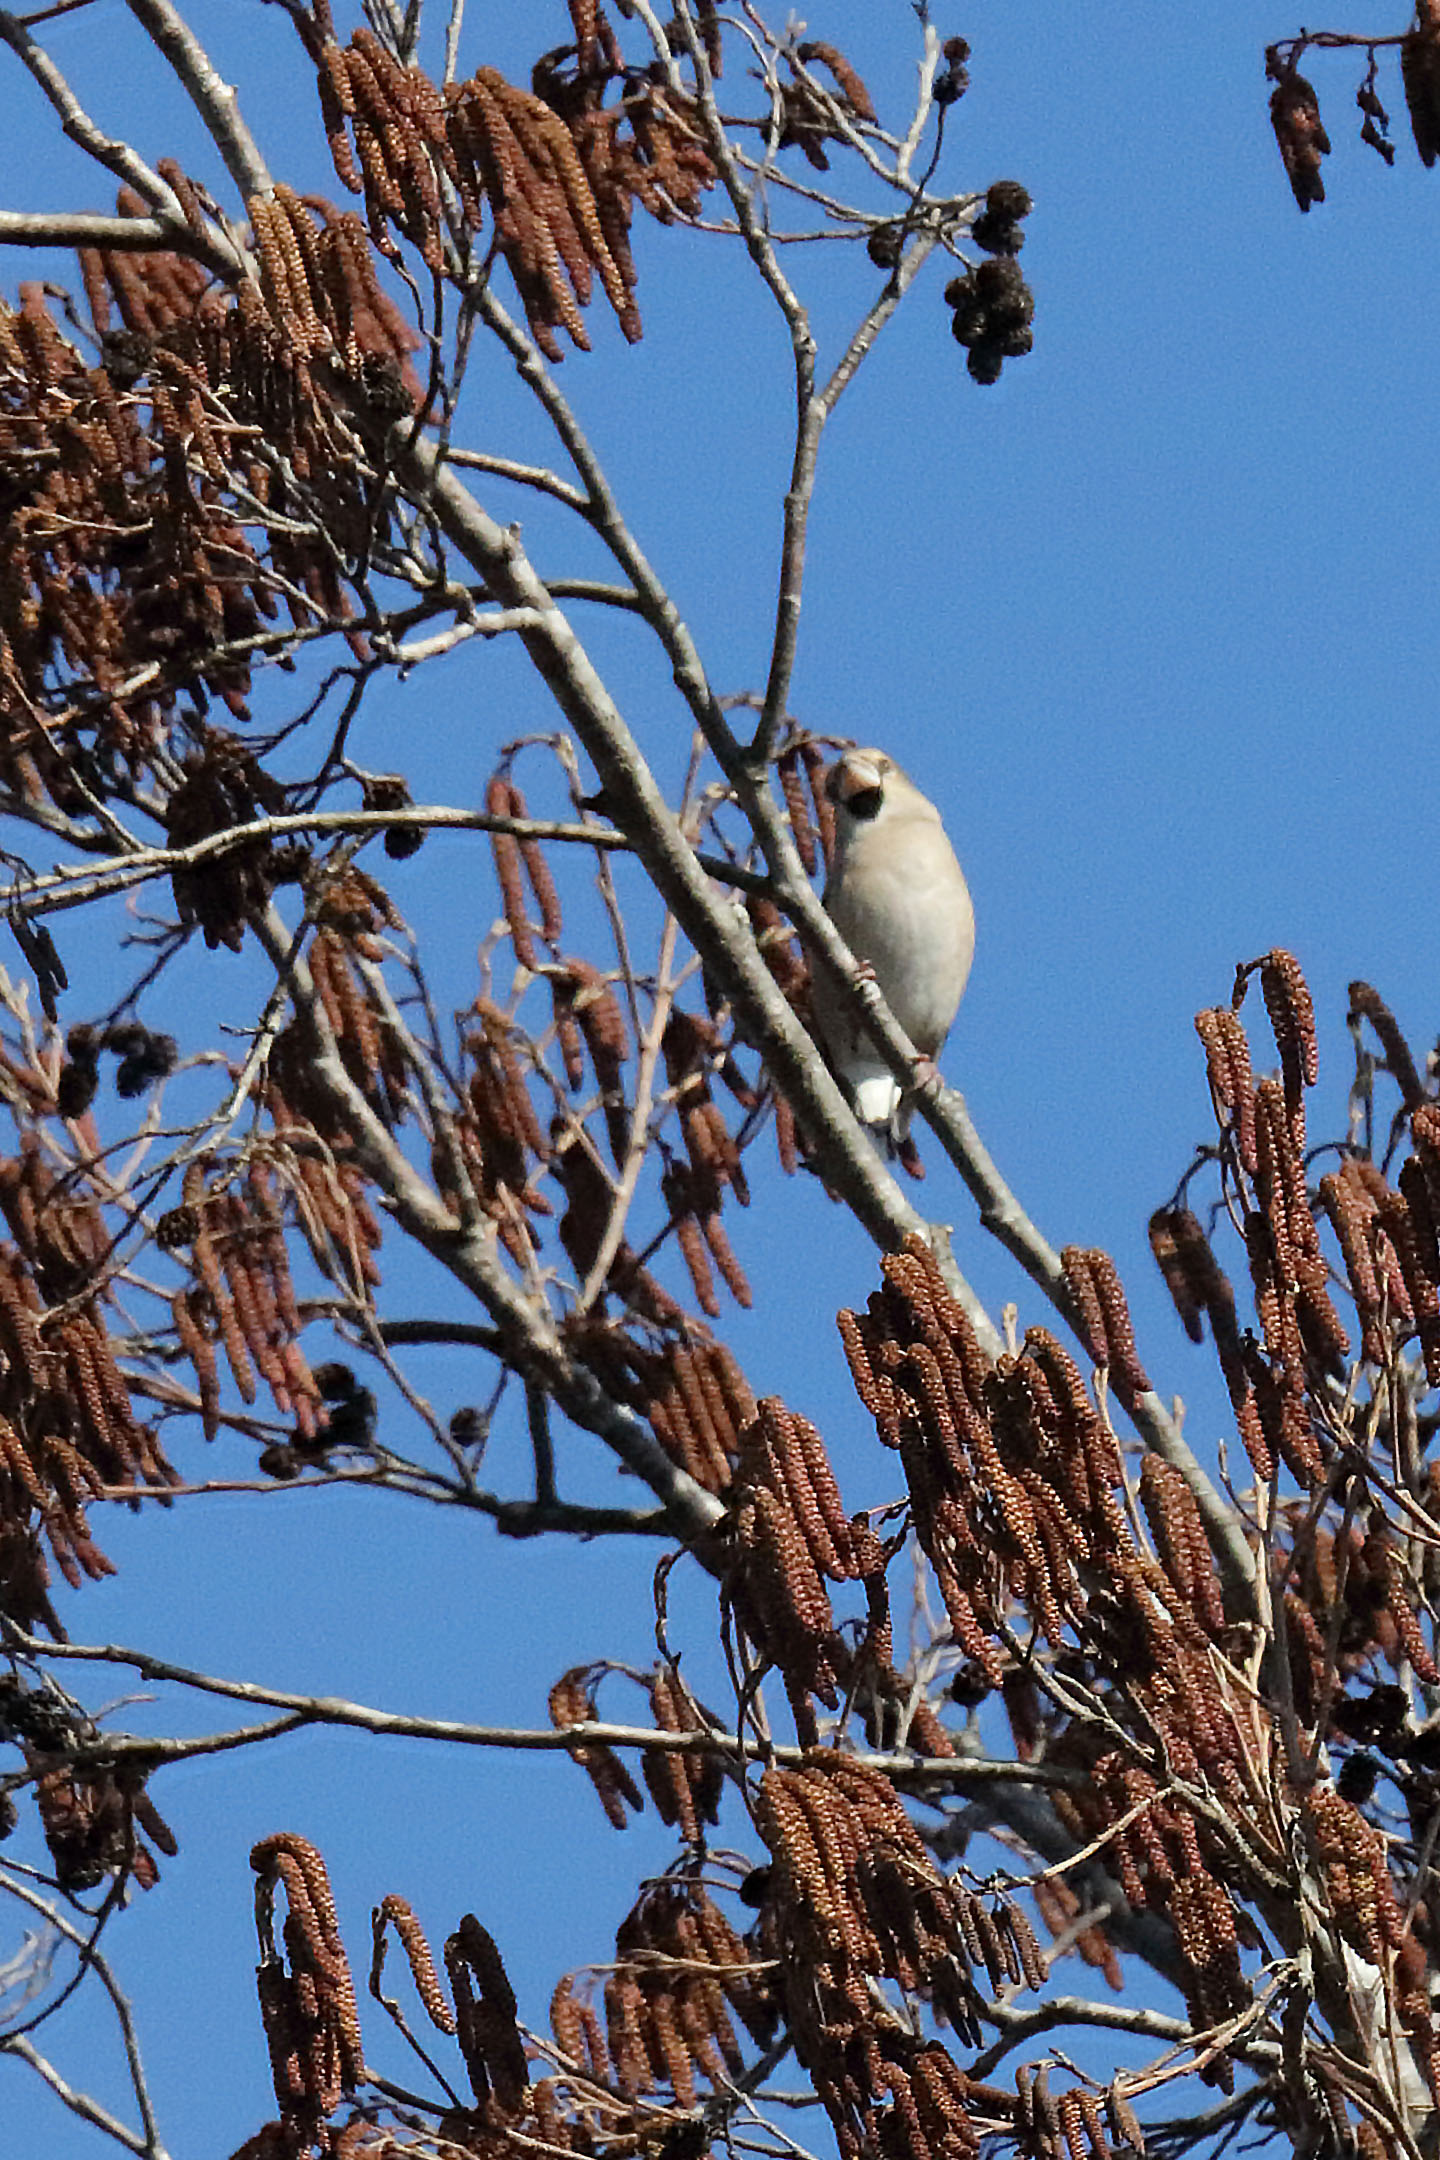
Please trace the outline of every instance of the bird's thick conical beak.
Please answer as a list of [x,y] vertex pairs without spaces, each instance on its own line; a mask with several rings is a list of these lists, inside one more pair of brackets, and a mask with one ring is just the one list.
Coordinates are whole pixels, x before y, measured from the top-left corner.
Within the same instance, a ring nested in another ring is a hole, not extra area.
[[850,807],[858,797],[876,794],[881,789],[882,777],[873,760],[853,751],[841,757],[831,769],[826,782],[826,793],[832,802]]

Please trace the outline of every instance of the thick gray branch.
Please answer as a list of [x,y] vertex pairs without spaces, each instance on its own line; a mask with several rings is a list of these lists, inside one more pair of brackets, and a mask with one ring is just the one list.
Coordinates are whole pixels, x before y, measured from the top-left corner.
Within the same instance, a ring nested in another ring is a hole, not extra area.
[[266,164],[240,112],[236,90],[222,80],[204,49],[170,0],[126,0],[130,10],[173,69],[199,113],[243,199],[270,193],[272,183]]
[[996,1332],[975,1295],[949,1260],[946,1235],[911,1208],[865,1138],[824,1060],[781,994],[748,928],[708,878],[650,772],[641,751],[567,619],[525,555],[517,534],[490,518],[430,444],[419,441],[400,450],[402,475],[427,502],[447,536],[503,606],[535,609],[541,627],[519,633],[542,679],[595,766],[611,817],[632,843],[656,889],[710,969],[736,1015],[741,1032],[761,1053],[820,1153],[826,1177],[880,1246],[895,1250],[912,1234],[934,1243],[953,1288],[992,1343]]

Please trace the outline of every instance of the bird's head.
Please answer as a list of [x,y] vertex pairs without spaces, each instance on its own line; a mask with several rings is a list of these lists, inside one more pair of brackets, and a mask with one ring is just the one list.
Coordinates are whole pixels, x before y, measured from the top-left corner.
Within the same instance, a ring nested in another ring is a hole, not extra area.
[[930,806],[893,759],[874,748],[845,751],[830,768],[825,781],[825,795],[836,808],[842,829],[867,826],[888,813],[930,811]]
[[837,810],[860,822],[868,822],[877,817],[884,805],[887,783],[896,769],[888,757],[872,748],[845,752],[831,767],[826,777],[825,794]]

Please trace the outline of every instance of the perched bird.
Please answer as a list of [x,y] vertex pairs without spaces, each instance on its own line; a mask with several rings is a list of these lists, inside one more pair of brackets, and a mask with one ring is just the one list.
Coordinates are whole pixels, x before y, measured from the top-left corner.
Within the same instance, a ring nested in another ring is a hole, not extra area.
[[[889,757],[872,748],[842,754],[828,772],[824,789],[836,812],[836,851],[823,897],[826,910],[856,958],[869,966],[897,1022],[926,1060],[936,1057],[951,1027],[971,968],[975,919],[966,882],[936,808]],[[833,1069],[851,1093],[860,1121],[882,1130],[891,1151],[904,1143],[910,1121],[901,1086],[880,1057],[849,997],[819,967],[814,971],[813,1008],[817,1033]]]

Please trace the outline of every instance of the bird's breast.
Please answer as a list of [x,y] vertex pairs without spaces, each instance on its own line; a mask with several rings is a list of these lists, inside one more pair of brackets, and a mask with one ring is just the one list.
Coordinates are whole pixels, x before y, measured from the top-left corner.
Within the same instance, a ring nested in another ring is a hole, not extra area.
[[861,844],[853,848],[827,896],[827,907],[840,933],[857,957],[869,962],[896,1020],[923,1054],[937,1053],[954,1019],[973,959],[974,921],[969,893],[959,866],[943,834],[923,827],[912,839],[893,838],[882,856]]

